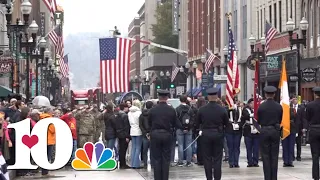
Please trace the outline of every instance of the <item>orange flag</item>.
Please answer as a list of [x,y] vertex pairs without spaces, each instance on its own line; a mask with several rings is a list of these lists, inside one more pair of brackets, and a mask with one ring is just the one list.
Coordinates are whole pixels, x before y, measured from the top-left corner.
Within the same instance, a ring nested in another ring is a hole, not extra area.
[[280,103],[282,107],[283,111],[282,120],[281,124],[283,131],[282,139],[284,139],[288,136],[290,135],[290,105],[289,94],[287,78],[286,66],[286,62],[283,58],[282,65],[282,70],[280,84],[279,86],[280,90]]

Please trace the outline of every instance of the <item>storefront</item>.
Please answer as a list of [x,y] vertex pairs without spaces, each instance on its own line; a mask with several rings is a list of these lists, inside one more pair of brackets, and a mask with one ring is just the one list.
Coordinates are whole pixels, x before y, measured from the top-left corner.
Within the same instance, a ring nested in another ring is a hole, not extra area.
[[301,91],[302,95],[301,95],[303,100],[307,100],[311,101],[314,99],[313,90],[312,92],[313,87],[320,86],[320,57],[318,56],[319,57],[307,58],[303,59],[301,62],[301,69],[302,73],[301,74],[302,78],[301,85]]
[[[279,86],[280,77],[282,68],[282,61],[284,57],[286,61],[287,76],[294,76],[296,75],[297,67],[297,57],[296,52],[292,51],[288,51],[290,52],[281,53],[267,56],[265,60],[265,62],[261,62],[260,67],[260,77],[261,82],[260,87],[261,91],[267,85],[269,85],[277,87]],[[296,89],[296,82],[292,81],[290,82],[288,77],[289,93],[289,95],[292,96],[296,94],[297,94]],[[278,91],[278,95],[277,95],[276,99],[279,99],[279,95],[280,91]]]

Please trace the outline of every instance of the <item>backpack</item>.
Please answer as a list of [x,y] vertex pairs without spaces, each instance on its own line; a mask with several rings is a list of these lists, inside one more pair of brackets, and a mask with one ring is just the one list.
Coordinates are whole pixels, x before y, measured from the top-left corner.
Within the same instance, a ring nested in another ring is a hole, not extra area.
[[181,120],[183,126],[188,126],[190,124],[191,118],[190,112],[191,108],[191,105],[188,110],[188,111],[183,110],[182,112],[181,110],[180,117],[179,119]]

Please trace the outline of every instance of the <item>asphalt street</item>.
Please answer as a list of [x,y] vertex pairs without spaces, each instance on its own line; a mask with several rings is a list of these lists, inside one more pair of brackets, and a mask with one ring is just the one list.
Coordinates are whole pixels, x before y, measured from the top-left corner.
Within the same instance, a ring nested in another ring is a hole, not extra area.
[[[54,177],[50,177],[44,178],[39,175],[34,176],[30,177],[16,178],[17,179],[40,179],[38,180],[47,179],[70,180],[106,180],[104,179],[113,180],[123,180],[127,179],[134,180],[153,180],[153,173],[149,166],[148,170],[144,169],[136,170],[130,169],[126,170],[104,171],[75,171],[69,168],[65,168],[60,170],[51,172]],[[294,167],[288,167],[284,168],[283,163],[281,157],[281,153],[282,151],[280,147],[279,167],[278,179],[283,180],[311,180],[311,169],[312,165],[311,160],[310,148],[311,147],[307,146],[302,148],[302,161],[300,162],[294,161]],[[241,151],[240,164],[240,168],[235,169],[235,168],[230,169],[227,163],[223,163],[222,176],[222,180],[263,180],[262,162],[260,162],[260,167],[247,168],[246,158],[244,145],[242,143]],[[204,168],[201,166],[194,165],[191,167],[176,167],[170,168],[170,180],[201,180],[205,179]]]

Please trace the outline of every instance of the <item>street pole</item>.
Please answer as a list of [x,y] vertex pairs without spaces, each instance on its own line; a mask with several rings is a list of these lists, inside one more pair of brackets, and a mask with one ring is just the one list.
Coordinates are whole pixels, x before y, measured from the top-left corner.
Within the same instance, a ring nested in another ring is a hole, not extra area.
[[[27,71],[26,80],[26,102],[28,103],[30,99],[30,64],[29,53],[30,47],[28,46],[26,46],[26,73]],[[28,41],[28,37],[27,39],[28,36],[26,34],[26,41]]]
[[298,96],[301,96],[301,70],[300,63],[301,59],[300,54],[300,43],[295,44],[297,45],[297,57],[298,55],[297,59],[298,73],[298,82],[297,80],[298,86]]

